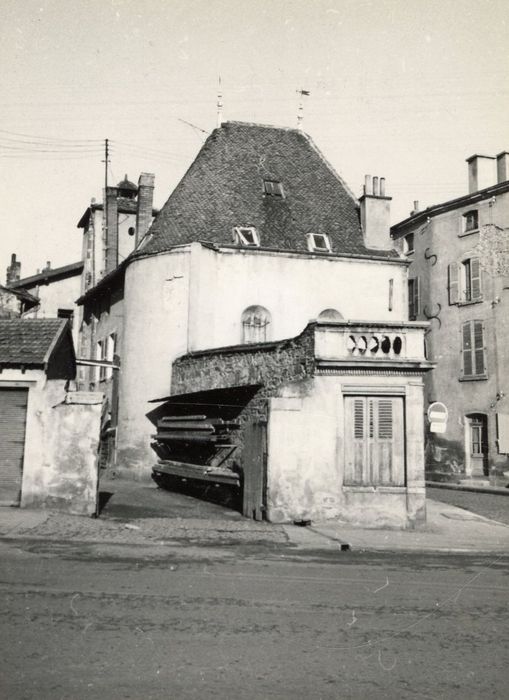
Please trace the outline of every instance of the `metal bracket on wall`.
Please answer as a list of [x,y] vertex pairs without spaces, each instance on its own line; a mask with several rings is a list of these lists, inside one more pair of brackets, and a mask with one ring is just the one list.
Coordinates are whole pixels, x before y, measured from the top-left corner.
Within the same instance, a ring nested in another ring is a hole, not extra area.
[[438,321],[439,327],[440,329],[441,327],[441,321],[439,317],[442,307],[441,305],[438,301],[437,304],[438,309],[436,313],[432,314],[428,312],[426,306],[423,307],[423,313],[425,316],[427,320],[429,320],[434,319]]
[[434,259],[435,260],[431,263],[433,267],[436,264],[438,259],[436,254],[428,254],[429,248],[430,247],[426,248],[424,252],[424,256],[426,260],[431,260],[433,257]]

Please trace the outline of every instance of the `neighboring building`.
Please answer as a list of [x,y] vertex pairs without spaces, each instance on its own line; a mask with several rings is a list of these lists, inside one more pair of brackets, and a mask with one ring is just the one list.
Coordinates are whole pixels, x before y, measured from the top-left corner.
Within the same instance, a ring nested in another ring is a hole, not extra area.
[[22,289],[18,290],[8,288],[0,285],[0,318],[19,318],[27,314],[39,305],[38,299],[29,293]]
[[98,474],[97,463],[97,452],[102,404],[102,394],[85,395],[70,390],[77,370],[70,327],[64,319],[13,319],[0,319],[0,505],[46,506],[80,514],[92,514],[96,510]]
[[[56,268],[51,268],[51,263],[47,261],[46,268],[34,275],[13,281],[13,277],[8,267],[8,287],[14,291],[27,292],[38,300],[38,304],[26,316],[34,318],[57,318],[69,320],[74,341],[77,345],[79,329],[79,310],[76,305],[76,301],[80,294],[83,262],[77,262]],[[11,264],[16,264],[19,270],[20,263],[14,260]]]
[[469,194],[419,211],[417,203],[410,217],[391,228],[393,239],[410,261],[409,296],[409,318],[417,320],[428,320],[432,323],[426,341],[428,358],[436,363],[436,369],[426,377],[426,404],[436,401],[444,403],[449,411],[446,432],[428,434],[427,468],[430,473],[446,473],[469,477],[487,477],[494,466],[499,471],[509,468],[509,279],[509,153],[503,152],[495,157],[475,155],[468,159]]
[[[294,392],[306,392],[306,383],[292,389],[293,373],[281,373],[279,386],[272,385],[265,398],[298,407],[299,418],[288,409],[279,423],[271,423],[272,449],[278,453],[279,502],[277,519],[295,517],[295,508],[283,502],[291,480],[298,482],[290,500],[308,513],[359,518],[359,513],[392,511],[399,525],[418,521],[424,514],[423,428],[423,374],[432,366],[424,359],[424,324],[407,324],[407,262],[392,249],[389,234],[389,197],[385,196],[384,180],[368,179],[365,193],[358,202],[307,135],[297,130],[230,122],[213,131],[135,251],[80,297],[90,350],[109,341],[120,360],[116,470],[123,475],[148,479],[155,459],[150,443],[154,427],[148,416],[150,400],[175,393],[171,365],[181,355],[210,352],[210,363],[180,390],[202,389],[215,370],[215,349],[242,344],[242,350],[274,341],[276,364],[278,343],[300,335],[313,318],[322,322],[310,334],[302,362],[309,368],[310,400],[303,409]],[[313,463],[320,474],[314,480],[290,443],[300,444],[305,434],[324,436],[323,450]],[[223,387],[251,381],[248,365],[224,380]],[[394,477],[385,478],[372,461],[394,466]],[[333,473],[327,492],[318,493]],[[353,460],[352,474],[347,475],[347,462]],[[315,378],[318,369],[331,376]],[[346,490],[350,494],[348,508],[344,506]],[[374,439],[378,456],[372,459]]]

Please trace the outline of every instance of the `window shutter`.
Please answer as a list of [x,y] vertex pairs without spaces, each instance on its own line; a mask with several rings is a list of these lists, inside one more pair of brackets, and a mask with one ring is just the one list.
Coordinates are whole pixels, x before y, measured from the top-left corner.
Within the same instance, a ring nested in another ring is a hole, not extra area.
[[419,277],[414,278],[413,293],[413,306],[414,316],[417,317],[419,313],[419,299],[420,295],[419,284]]
[[361,399],[356,399],[354,402],[354,435],[355,439],[364,439],[364,401]]
[[462,345],[463,367],[463,376],[472,376],[473,372],[473,354],[472,349],[471,326],[471,322],[465,322],[462,327]]
[[393,433],[393,418],[392,411],[393,405],[392,400],[380,399],[378,406],[378,437],[381,439],[392,439]]
[[497,427],[498,449],[499,454],[509,454],[509,414],[505,414],[497,413]]
[[481,281],[481,274],[480,263],[479,258],[472,257],[470,261],[471,273],[471,297],[472,301],[481,299],[482,294]]
[[448,267],[448,279],[449,301],[449,305],[457,304],[459,300],[459,268],[457,263],[451,263]]
[[481,375],[485,374],[485,360],[484,337],[484,325],[482,321],[472,321],[473,329],[474,350],[475,366],[475,375]]

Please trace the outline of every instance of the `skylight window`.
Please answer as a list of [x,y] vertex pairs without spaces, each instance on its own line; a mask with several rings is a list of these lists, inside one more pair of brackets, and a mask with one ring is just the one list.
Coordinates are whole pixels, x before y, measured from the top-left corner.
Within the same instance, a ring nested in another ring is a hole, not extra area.
[[281,182],[276,180],[264,180],[264,191],[265,195],[276,198],[283,198],[284,194],[283,187]]
[[248,227],[234,227],[234,234],[235,242],[241,245],[248,247],[259,247],[260,244],[258,234],[255,227],[250,226]]
[[331,252],[331,247],[329,238],[326,234],[312,233],[308,233],[307,236],[307,240],[308,250],[311,252]]

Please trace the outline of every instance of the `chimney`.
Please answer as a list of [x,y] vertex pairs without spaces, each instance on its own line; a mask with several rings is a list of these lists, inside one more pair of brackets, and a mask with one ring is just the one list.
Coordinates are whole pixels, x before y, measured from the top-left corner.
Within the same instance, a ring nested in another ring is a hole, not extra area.
[[479,191],[495,184],[495,157],[476,154],[466,159],[468,167],[469,194]]
[[43,272],[45,272],[51,270],[51,261],[47,261],[46,264],[45,268],[43,268]]
[[106,243],[105,254],[105,274],[109,273],[117,267],[118,263],[118,204],[117,200],[118,194],[118,187],[107,187],[105,194],[105,218],[106,234],[105,239]]
[[503,151],[496,156],[497,162],[497,183],[501,183],[509,180],[509,152]]
[[141,173],[139,178],[137,200],[136,225],[136,230],[135,245],[137,246],[150,227],[152,219],[154,185],[155,175],[150,173]]
[[390,236],[390,203],[392,198],[385,195],[385,178],[372,177],[368,175],[365,176],[364,192],[359,201],[360,207],[361,224],[364,236],[365,247],[383,250],[390,250],[393,246]]
[[414,200],[413,204],[413,208],[411,212],[410,211],[410,216],[412,216],[419,212],[419,200]]
[[6,274],[6,286],[10,287],[9,286],[19,281],[21,276],[21,262],[16,261],[16,254],[13,253],[11,256],[11,264],[7,267]]

